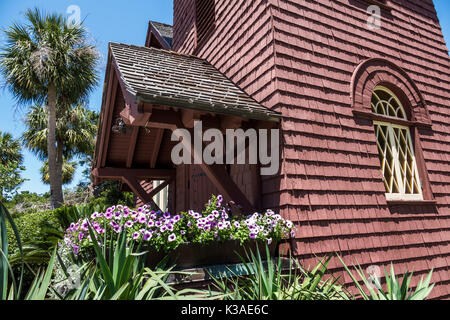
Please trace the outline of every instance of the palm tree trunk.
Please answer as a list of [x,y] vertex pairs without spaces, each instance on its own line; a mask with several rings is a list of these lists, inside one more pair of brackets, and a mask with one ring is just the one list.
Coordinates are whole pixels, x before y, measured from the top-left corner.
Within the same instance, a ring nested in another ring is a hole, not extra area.
[[63,199],[62,180],[62,173],[58,175],[58,163],[57,159],[56,138],[56,89],[53,83],[50,83],[48,89],[48,100],[47,104],[48,120],[48,133],[47,137],[48,151],[49,175],[50,180],[51,202],[52,208],[58,208],[62,206],[64,201]]

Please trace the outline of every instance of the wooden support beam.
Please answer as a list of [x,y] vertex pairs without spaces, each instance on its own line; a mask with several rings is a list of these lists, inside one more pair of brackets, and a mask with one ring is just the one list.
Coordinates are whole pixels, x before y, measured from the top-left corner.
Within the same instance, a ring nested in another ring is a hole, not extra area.
[[132,176],[129,175],[121,177],[121,180],[129,186],[133,192],[137,195],[143,200],[145,204],[152,203],[155,207],[157,210],[161,211],[161,210],[153,200],[153,197],[148,193],[146,191],[141,185],[134,175]]
[[172,181],[172,179],[168,180],[167,180],[156,188],[151,191],[150,196],[153,198],[155,196],[169,185]]
[[164,129],[156,129],[156,135],[154,147],[152,151],[151,150],[150,163],[150,168],[155,168],[157,161],[164,134]]
[[[254,209],[253,205],[251,203],[225,170],[225,166],[217,165],[208,165],[204,163],[199,164],[203,171],[223,195],[241,206],[244,212],[249,213],[253,213]],[[153,109],[152,114],[147,124],[150,127],[167,129],[171,130],[182,129],[186,129],[181,119],[180,113],[170,111]],[[193,153],[195,152],[194,143],[193,138],[192,141],[182,141],[187,144],[186,147],[191,149]]]
[[138,135],[140,130],[140,127],[135,127],[137,126],[133,127],[132,132],[130,139],[129,149],[128,151],[126,163],[126,168],[130,168],[132,165],[133,160],[134,158],[135,150],[137,142]]
[[125,176],[130,176],[142,180],[146,179],[163,180],[174,178],[177,170],[171,169],[135,169],[113,168],[97,168],[93,170],[93,175],[98,178],[114,180],[119,180]]

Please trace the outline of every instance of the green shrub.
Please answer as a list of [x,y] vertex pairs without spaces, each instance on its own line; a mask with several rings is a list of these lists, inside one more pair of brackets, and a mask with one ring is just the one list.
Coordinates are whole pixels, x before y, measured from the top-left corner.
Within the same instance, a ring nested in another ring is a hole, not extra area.
[[331,259],[331,255],[326,259],[321,260],[316,267],[309,271],[302,268],[297,260],[289,259],[287,263],[283,263],[283,259],[280,255],[277,259],[272,259],[267,245],[266,250],[265,258],[264,260],[258,248],[255,253],[253,252],[247,253],[247,259],[240,257],[243,265],[244,275],[238,274],[229,268],[228,274],[217,277],[211,274],[210,275],[214,282],[214,285],[220,294],[223,294],[226,300],[350,300],[354,297],[340,285],[337,278],[331,277],[324,277]]
[[[13,217],[23,244],[35,243],[47,240],[46,239],[46,230],[51,227],[58,228],[59,224],[55,211],[41,211],[39,212],[30,212]],[[7,225],[7,229],[9,248],[11,255],[18,254],[18,243],[12,232],[11,225]]]

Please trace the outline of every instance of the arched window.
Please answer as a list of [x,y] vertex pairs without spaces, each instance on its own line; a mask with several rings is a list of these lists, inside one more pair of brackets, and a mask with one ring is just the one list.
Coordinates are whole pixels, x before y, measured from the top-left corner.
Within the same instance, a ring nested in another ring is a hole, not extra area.
[[423,200],[422,189],[416,160],[410,130],[407,126],[396,124],[396,120],[408,120],[405,110],[400,101],[394,93],[387,88],[378,85],[374,90],[372,96],[371,105],[373,113],[382,116],[387,119],[391,118],[393,122],[385,121],[374,121],[376,135],[380,161],[383,178],[387,193],[386,194],[387,200]]

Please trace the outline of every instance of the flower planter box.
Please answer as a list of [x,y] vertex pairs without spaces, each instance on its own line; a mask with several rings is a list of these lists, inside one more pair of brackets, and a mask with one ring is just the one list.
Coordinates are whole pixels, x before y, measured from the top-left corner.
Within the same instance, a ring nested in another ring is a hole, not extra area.
[[[241,246],[239,241],[226,241],[225,243],[217,242],[205,245],[201,244],[189,244],[191,243],[182,244],[175,250],[169,253],[154,251],[149,251],[147,258],[147,266],[153,268],[166,256],[168,256],[168,265],[176,265],[176,269],[187,269],[206,266],[222,264],[234,264],[242,262],[237,254],[246,259],[245,249],[248,253],[250,250],[254,251],[259,248],[263,258],[266,259],[265,247],[265,243],[257,241],[250,241]],[[269,247],[271,257],[275,256],[277,248],[277,243],[273,242]]]

